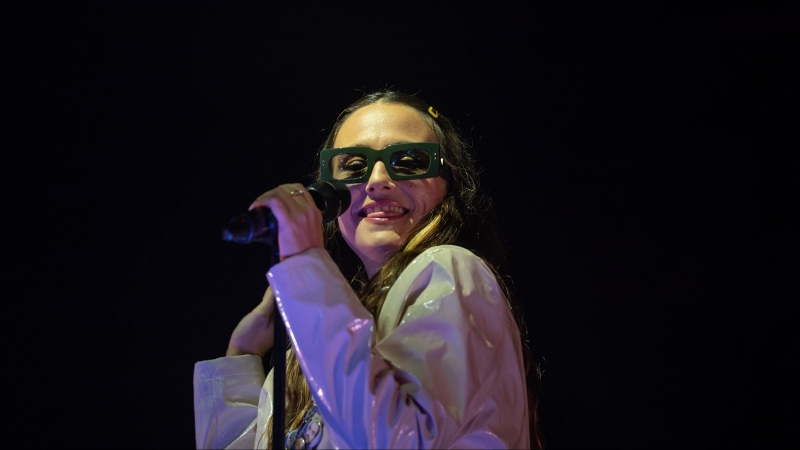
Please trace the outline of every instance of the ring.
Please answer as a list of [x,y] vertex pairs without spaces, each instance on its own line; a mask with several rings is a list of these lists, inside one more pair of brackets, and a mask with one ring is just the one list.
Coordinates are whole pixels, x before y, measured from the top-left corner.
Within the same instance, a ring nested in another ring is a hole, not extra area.
[[291,195],[301,195],[305,192],[302,190],[293,190],[288,193]]

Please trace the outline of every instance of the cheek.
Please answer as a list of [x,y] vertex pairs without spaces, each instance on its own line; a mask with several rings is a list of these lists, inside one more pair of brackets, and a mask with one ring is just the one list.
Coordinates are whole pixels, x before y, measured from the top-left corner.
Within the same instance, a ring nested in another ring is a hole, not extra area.
[[356,226],[354,222],[354,209],[357,209],[362,203],[358,196],[357,185],[347,185],[350,193],[351,200],[349,208],[337,218],[339,229],[342,235],[347,239],[348,235],[352,235]]
[[343,237],[347,240],[349,235],[351,234],[350,229],[351,231],[351,225],[348,221],[347,212],[341,216],[337,219],[338,223],[339,230]]
[[434,179],[436,180],[435,187],[435,195],[434,193],[436,199],[435,203],[437,205],[443,201],[446,196],[447,192],[447,183],[443,178],[438,177]]
[[361,184],[349,184],[347,185],[350,196],[350,204],[348,208],[340,217],[340,219],[348,215],[352,215],[354,213],[354,209],[357,210],[363,203],[362,192],[360,192],[358,188]]
[[351,214],[349,210],[337,219],[340,233],[346,243],[353,249],[356,242],[356,236],[359,223]]
[[419,201],[423,211],[420,211],[420,216],[426,214],[442,201],[444,199],[446,192],[446,182],[440,178],[434,178],[424,185],[420,186],[419,193]]

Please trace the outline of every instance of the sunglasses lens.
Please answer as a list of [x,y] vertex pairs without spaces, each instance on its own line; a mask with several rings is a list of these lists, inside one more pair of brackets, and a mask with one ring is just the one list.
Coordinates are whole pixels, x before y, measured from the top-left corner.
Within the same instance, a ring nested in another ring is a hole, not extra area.
[[359,178],[365,175],[368,167],[367,157],[363,154],[355,153],[345,153],[336,155],[332,157],[328,166],[331,173],[330,174],[334,179],[343,180]]
[[390,164],[394,173],[401,175],[416,175],[424,173],[428,171],[430,167],[431,159],[430,155],[426,150],[420,149],[406,149],[392,153],[390,160]]
[[[415,148],[411,147],[389,153],[387,152],[388,158],[385,158],[383,152],[376,158],[386,164],[391,173],[392,179],[396,176],[416,178],[427,175],[430,170],[432,161],[431,153],[423,148]],[[325,175],[333,179],[345,181],[364,179],[370,175],[367,171],[369,171],[371,154],[356,151],[336,154],[329,159],[326,165],[329,173]]]

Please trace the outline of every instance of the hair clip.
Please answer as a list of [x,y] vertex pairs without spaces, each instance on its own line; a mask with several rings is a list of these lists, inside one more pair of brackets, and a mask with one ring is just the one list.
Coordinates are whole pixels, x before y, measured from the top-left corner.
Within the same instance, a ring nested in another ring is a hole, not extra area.
[[435,118],[438,118],[439,116],[439,115],[438,111],[434,110],[432,106],[428,108],[428,112]]

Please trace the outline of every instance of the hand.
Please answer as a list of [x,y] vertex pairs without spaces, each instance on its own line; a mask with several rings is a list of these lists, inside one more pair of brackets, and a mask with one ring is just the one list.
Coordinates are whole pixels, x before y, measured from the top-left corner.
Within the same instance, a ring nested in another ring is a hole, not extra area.
[[322,216],[313,199],[304,186],[298,183],[281,185],[261,195],[250,205],[249,210],[262,206],[269,208],[277,220],[278,224],[278,242],[281,261],[291,256],[312,248],[323,248],[322,223]]
[[232,334],[225,356],[235,356],[249,354],[263,356],[274,346],[274,339],[275,297],[270,286],[266,291],[260,304],[240,321]]

